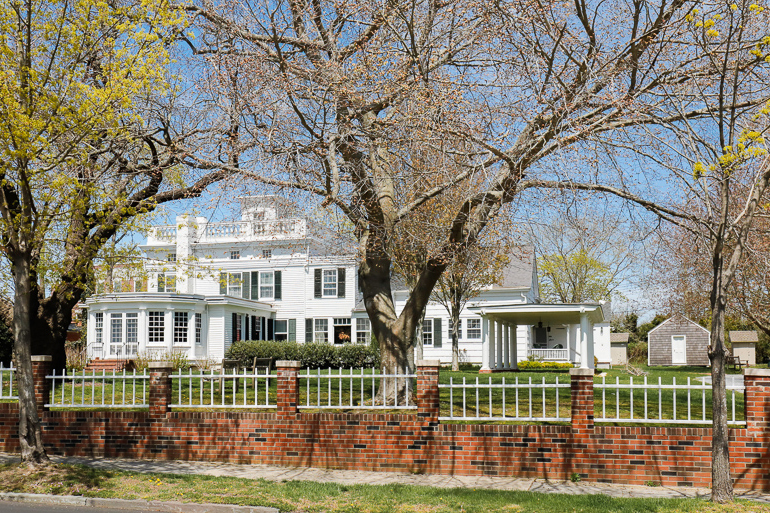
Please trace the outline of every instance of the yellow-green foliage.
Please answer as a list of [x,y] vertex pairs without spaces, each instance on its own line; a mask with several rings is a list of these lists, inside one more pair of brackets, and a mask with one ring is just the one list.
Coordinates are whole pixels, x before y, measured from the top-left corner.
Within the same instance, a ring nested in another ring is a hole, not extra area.
[[518,368],[523,371],[546,370],[558,370],[569,369],[573,367],[573,364],[566,362],[556,362],[534,361],[526,360],[518,363]]

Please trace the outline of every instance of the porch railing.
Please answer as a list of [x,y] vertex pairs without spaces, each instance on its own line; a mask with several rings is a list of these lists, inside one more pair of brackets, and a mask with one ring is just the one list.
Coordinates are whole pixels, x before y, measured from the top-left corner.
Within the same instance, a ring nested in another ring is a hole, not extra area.
[[539,383],[533,383],[531,377],[525,382],[520,382],[518,377],[512,382],[507,382],[503,376],[501,383],[493,383],[491,376],[487,383],[479,382],[479,377],[469,384],[464,377],[460,383],[451,378],[449,384],[438,384],[441,400],[441,415],[438,420],[489,420],[512,421],[570,421],[570,382],[559,382],[558,376],[554,383],[546,383],[545,378]]
[[528,357],[538,360],[545,361],[569,361],[569,349],[528,349]]
[[366,370],[362,368],[355,372],[353,368],[344,370],[340,369],[334,372],[330,369],[326,371],[308,369],[299,375],[300,401],[298,407],[302,409],[379,409],[396,410],[417,408],[414,398],[414,381],[417,376],[396,370],[388,374],[382,374],[374,369]]

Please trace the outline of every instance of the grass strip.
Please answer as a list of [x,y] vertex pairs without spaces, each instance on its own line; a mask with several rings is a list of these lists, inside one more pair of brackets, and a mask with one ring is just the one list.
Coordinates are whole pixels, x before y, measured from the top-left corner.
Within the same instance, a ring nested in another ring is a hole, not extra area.
[[237,478],[194,475],[153,474],[95,469],[85,466],[60,464],[39,468],[32,468],[16,464],[0,465],[0,489],[7,492],[36,493],[93,497],[226,504],[276,507],[283,512],[360,512],[370,513],[477,512],[569,512],[579,513],[626,512],[682,513],[687,512],[770,512],[767,505],[742,500],[730,505],[715,505],[699,499],[658,499],[614,498],[602,495],[572,495],[462,488],[449,489],[407,485],[349,485],[303,481],[272,482],[263,479],[255,480]]

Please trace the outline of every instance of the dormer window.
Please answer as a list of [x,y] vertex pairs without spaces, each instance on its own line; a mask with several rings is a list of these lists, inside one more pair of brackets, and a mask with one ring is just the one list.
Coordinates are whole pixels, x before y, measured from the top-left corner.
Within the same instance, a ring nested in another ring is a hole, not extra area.
[[230,251],[230,258],[231,260],[235,260],[240,259],[240,251],[232,250],[234,251]]
[[267,259],[272,258],[272,250],[270,249],[266,249],[268,250],[262,250],[262,258],[266,258]]

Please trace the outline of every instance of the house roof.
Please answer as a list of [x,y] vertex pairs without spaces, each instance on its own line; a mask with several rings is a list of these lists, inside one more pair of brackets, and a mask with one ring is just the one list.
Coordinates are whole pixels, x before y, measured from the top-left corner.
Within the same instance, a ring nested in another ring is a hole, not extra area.
[[729,337],[731,342],[758,342],[758,335],[756,331],[729,331]]
[[610,342],[613,343],[621,343],[628,342],[629,338],[629,333],[611,333],[610,336]]
[[532,288],[535,259],[535,254],[534,247],[530,245],[515,247],[510,249],[510,263],[502,270],[500,283],[492,285],[492,289],[505,288]]
[[676,314],[662,322],[657,326],[648,332],[648,341],[650,336],[657,330],[661,327],[669,323],[677,321],[686,323],[692,326],[699,328],[705,332],[710,335],[710,331],[688,318],[687,318],[680,314]]
[[491,318],[495,320],[520,325],[536,325],[542,322],[549,325],[570,324],[580,324],[581,314],[587,314],[590,321],[595,324],[606,321],[601,303],[546,304],[542,303],[529,304],[525,303],[512,303],[514,304],[490,305],[481,305],[469,306],[468,310],[477,314]]

